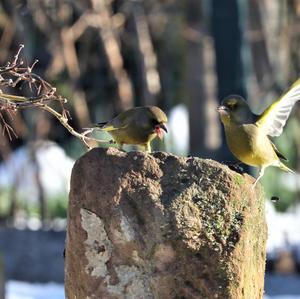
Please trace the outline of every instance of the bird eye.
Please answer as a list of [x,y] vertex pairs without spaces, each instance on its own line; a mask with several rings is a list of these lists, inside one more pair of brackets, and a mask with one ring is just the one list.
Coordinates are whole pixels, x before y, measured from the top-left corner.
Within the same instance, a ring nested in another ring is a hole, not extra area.
[[152,119],[152,124],[155,126],[159,124],[158,120],[156,119]]
[[237,108],[237,104],[235,103],[229,103],[228,106],[231,110],[233,110]]

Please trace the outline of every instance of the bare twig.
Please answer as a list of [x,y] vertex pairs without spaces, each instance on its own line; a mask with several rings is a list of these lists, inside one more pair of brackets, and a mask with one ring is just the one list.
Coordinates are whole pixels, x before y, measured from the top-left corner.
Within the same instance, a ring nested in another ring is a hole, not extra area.
[[[34,72],[32,71],[39,60],[35,60],[31,66],[25,66],[23,60],[19,58],[24,45],[20,45],[18,50],[12,61],[7,63],[5,66],[0,67],[0,87],[7,87],[15,88],[21,84],[27,85],[32,96],[19,96],[5,93],[4,94],[0,88],[0,123],[2,126],[2,132],[7,134],[11,140],[13,136],[17,137],[17,136],[12,127],[8,124],[2,112],[6,112],[12,118],[11,112],[21,109],[30,108],[36,108],[47,111],[55,117],[72,135],[81,140],[81,141],[89,150],[91,147],[88,142],[104,143],[108,141],[101,140],[86,136],[86,133],[79,133],[68,123],[71,118],[69,111],[66,108],[67,99],[60,95],[52,85]],[[49,105],[54,102],[59,102],[59,109],[55,109]]]

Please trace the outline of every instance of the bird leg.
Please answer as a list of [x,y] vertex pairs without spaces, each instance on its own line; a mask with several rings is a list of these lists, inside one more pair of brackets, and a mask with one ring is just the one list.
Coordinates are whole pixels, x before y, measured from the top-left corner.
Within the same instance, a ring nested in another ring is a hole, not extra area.
[[252,187],[254,189],[256,185],[260,178],[264,175],[265,168],[264,165],[261,169],[258,177],[255,181]]
[[149,141],[148,143],[144,144],[145,151],[149,153],[151,153],[151,146]]

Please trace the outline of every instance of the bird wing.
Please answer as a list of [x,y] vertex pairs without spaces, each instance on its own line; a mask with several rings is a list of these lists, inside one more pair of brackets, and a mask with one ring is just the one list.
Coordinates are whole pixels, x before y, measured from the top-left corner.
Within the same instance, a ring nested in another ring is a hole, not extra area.
[[276,101],[272,104],[259,116],[257,122],[256,120],[256,125],[264,129],[267,135],[274,137],[275,136],[280,136],[283,130],[284,125],[285,125],[287,120],[294,105],[300,98],[300,78],[290,87],[290,89]]
[[101,130],[108,132],[117,130],[124,129],[128,126],[127,125],[121,126],[115,126],[115,125],[110,123],[109,121],[106,125],[101,128]]
[[120,114],[114,118],[110,121],[105,124],[101,129],[108,132],[117,130],[124,129],[129,125],[132,120],[132,115],[126,112],[129,112],[127,111]]

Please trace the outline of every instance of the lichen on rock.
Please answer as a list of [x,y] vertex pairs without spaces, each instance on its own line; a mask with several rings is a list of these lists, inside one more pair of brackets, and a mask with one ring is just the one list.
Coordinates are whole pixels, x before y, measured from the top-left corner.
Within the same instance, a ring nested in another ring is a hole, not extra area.
[[85,251],[85,256],[88,262],[85,268],[85,272],[92,276],[97,277],[105,277],[107,274],[107,268],[106,264],[110,259],[113,247],[111,242],[108,237],[105,230],[103,221],[96,214],[89,211],[85,209],[81,209],[81,222],[82,228],[86,231],[87,237],[84,243]]
[[262,298],[263,294],[266,230],[264,211],[264,201],[259,189],[252,190],[253,179],[247,175],[238,174],[218,162],[192,157],[186,158],[160,152],[151,154],[136,152],[125,153],[113,148],[105,149],[98,148],[88,152],[76,162],[72,174],[66,248],[65,284],[67,299],[82,298],[153,298],[157,299],[198,298],[237,298],[241,299]]

